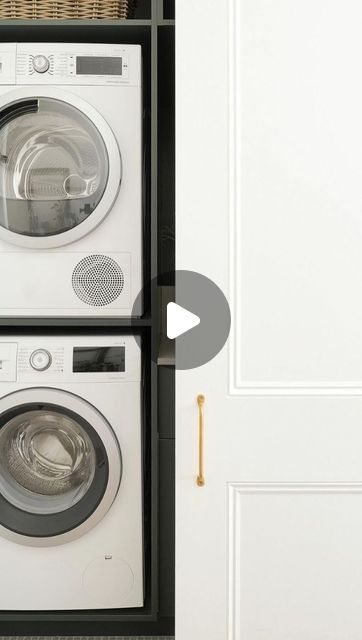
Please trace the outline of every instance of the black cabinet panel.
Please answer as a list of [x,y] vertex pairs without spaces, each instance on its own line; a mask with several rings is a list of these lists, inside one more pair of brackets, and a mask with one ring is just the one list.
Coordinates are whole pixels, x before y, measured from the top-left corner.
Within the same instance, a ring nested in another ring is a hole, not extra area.
[[158,369],[158,416],[159,420],[158,429],[160,438],[175,438],[175,368],[171,366],[160,366]]
[[174,19],[175,17],[175,0],[163,0],[163,18],[166,19]]
[[161,617],[170,617],[174,615],[175,579],[175,499],[174,495],[175,489],[175,441],[171,439],[159,440],[159,463],[160,467],[159,476],[159,485],[160,489],[159,494],[160,515],[159,530],[159,573],[160,595],[159,600]]

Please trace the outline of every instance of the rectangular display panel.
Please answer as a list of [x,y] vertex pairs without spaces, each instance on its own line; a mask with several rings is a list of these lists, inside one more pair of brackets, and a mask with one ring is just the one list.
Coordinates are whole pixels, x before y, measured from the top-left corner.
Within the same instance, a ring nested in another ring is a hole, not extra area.
[[76,56],[76,71],[77,75],[122,75],[122,57],[94,56]]
[[75,347],[73,350],[73,373],[96,373],[125,372],[125,347],[95,347]]

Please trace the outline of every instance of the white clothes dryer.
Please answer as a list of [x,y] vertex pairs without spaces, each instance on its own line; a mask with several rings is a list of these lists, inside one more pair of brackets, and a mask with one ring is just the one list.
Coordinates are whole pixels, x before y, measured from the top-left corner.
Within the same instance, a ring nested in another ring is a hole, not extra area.
[[141,400],[141,353],[134,336],[104,336],[20,337],[2,336],[0,342],[0,562],[5,580],[0,581],[0,610],[58,610],[139,607],[143,606],[143,538]]
[[140,45],[36,43],[0,43],[0,316],[117,316],[143,315],[141,303],[134,309],[133,304],[142,288],[142,78],[141,49]]

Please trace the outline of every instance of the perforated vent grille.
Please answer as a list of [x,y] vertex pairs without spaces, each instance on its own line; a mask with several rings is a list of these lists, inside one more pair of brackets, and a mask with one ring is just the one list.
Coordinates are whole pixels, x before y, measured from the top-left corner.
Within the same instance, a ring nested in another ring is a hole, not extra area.
[[93,254],[82,259],[76,266],[73,271],[72,278],[72,284],[75,294],[85,303],[92,306],[105,306],[115,301],[122,291],[124,286],[124,275],[122,270],[117,262],[108,256]]

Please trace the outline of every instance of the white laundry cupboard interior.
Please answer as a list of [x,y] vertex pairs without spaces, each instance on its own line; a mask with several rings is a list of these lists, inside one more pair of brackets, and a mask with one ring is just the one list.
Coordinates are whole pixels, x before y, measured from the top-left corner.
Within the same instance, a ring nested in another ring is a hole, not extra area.
[[[59,500],[60,513],[53,513],[48,487],[26,516],[19,519],[27,495],[15,489],[7,469],[7,456],[0,454],[2,465],[1,492],[5,497],[1,518],[0,560],[3,553],[0,593],[0,635],[61,635],[167,636],[174,633],[174,368],[171,360],[159,359],[159,297],[156,289],[137,297],[142,284],[157,276],[160,287],[173,287],[174,258],[174,1],[138,0],[134,17],[127,20],[76,20],[0,21],[0,47],[5,63],[0,87],[0,112],[5,114],[0,133],[8,143],[15,174],[24,135],[23,116],[36,132],[42,113],[49,124],[63,122],[65,128],[79,132],[65,150],[59,139],[59,156],[71,161],[62,186],[69,197],[67,205],[56,203],[47,216],[40,201],[24,217],[20,209],[29,206],[20,186],[6,178],[6,161],[1,169],[6,203],[0,223],[0,258],[3,272],[0,285],[0,402],[5,420],[1,447],[9,453],[24,415],[30,426],[35,422],[60,420],[67,434],[74,433],[84,443],[83,488],[67,489]],[[68,69],[68,87],[59,88],[52,75],[60,57],[74,48],[87,59],[90,45],[94,48],[90,55],[110,50],[123,61],[123,73],[128,75],[128,86],[107,85],[87,86],[85,67],[83,87],[74,82]],[[92,167],[96,156],[98,182],[86,184],[77,174],[77,145],[84,149],[84,158]],[[36,174],[33,183],[41,197],[50,184],[59,189],[50,166],[47,185]],[[17,70],[21,72],[20,56],[24,62],[23,77],[7,77],[8,63],[17,59]],[[99,270],[107,272],[101,297],[97,286]],[[34,105],[32,84],[41,85],[41,96]],[[11,473],[25,473],[20,459],[14,462]],[[10,114],[5,110],[10,92],[13,96]],[[78,201],[76,215],[71,209],[73,195]],[[107,545],[115,549],[113,556],[104,550]],[[41,392],[35,388],[38,380],[43,380]],[[88,503],[91,493],[98,509]],[[80,520],[69,524],[70,513]],[[110,479],[104,493],[106,470]],[[39,440],[40,449],[49,445]]]

